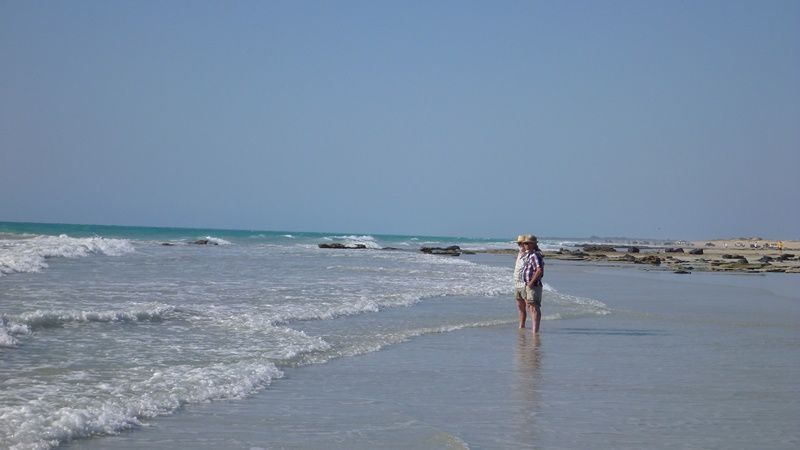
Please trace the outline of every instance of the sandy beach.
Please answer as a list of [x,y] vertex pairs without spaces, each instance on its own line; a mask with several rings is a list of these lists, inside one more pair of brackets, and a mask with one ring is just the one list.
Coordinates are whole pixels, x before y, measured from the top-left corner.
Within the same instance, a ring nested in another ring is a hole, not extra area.
[[[691,278],[665,271],[648,271],[551,261],[547,273],[548,282],[578,299],[601,301],[608,306],[610,314],[566,320],[550,316],[545,296],[543,332],[537,340],[528,330],[516,330],[512,301],[505,297],[430,300],[415,310],[394,310],[392,315],[428,315],[447,308],[462,310],[507,310],[509,323],[421,335],[372,353],[333,360],[329,363],[285,369],[286,376],[255,396],[241,400],[189,405],[174,415],[150,422],[140,429],[105,438],[76,441],[64,448],[79,449],[122,448],[370,449],[374,448],[483,449],[497,448],[556,449],[593,448],[597,449],[686,448],[711,449],[796,448],[800,441],[796,426],[800,411],[795,397],[800,387],[800,365],[792,355],[800,341],[797,275],[701,273]],[[507,265],[508,255],[474,255],[473,260],[496,265]]]

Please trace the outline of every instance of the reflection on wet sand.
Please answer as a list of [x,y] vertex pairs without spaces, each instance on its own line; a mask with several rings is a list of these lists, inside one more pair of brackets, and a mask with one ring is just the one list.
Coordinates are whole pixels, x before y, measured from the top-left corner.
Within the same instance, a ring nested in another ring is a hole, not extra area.
[[541,344],[542,338],[538,334],[534,335],[528,330],[520,329],[517,334],[514,397],[515,411],[513,415],[515,440],[522,447],[535,446],[536,442],[536,431],[535,420],[540,411],[538,400],[538,392],[543,388],[540,384],[541,378],[539,374],[542,358]]

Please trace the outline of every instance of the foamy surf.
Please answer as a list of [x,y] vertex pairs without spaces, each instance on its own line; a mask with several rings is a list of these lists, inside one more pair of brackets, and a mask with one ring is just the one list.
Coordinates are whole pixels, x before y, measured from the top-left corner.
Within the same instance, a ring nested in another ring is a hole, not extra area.
[[118,256],[135,251],[131,241],[124,239],[109,239],[101,237],[81,238],[74,238],[63,234],[59,236],[36,236],[31,238],[15,239],[0,239],[0,276],[15,273],[38,272],[48,267],[46,260],[50,258],[76,258],[99,254],[111,256]]
[[139,368],[129,369],[135,372],[136,380],[124,379],[98,383],[87,389],[91,396],[76,392],[65,395],[54,387],[51,391],[42,394],[35,400],[22,405],[0,407],[0,436],[10,449],[48,449],[75,438],[115,434],[123,430],[141,426],[143,420],[170,413],[186,404],[213,400],[242,398],[269,385],[273,379],[282,377],[283,373],[269,360],[216,364],[205,367],[180,366],[155,369]]
[[232,242],[225,239],[220,238],[212,236],[206,236],[201,239],[207,240],[209,244],[222,245],[232,245]]
[[162,320],[175,311],[175,307],[168,304],[152,303],[141,305],[132,305],[127,309],[99,311],[85,310],[37,310],[10,317],[10,321],[22,324],[34,329],[60,326],[71,322],[124,322],[147,321],[157,321]]

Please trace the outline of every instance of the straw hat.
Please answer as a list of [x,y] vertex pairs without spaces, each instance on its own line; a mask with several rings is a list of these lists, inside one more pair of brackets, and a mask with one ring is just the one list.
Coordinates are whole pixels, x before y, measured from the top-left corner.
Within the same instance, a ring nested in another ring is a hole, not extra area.
[[527,235],[518,235],[516,242],[518,243],[522,243],[526,241]]

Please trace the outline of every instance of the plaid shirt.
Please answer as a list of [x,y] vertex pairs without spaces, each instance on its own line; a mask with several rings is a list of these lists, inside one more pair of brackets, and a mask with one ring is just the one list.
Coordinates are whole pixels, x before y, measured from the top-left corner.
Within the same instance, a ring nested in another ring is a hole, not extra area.
[[528,252],[525,258],[525,265],[523,269],[523,279],[526,285],[531,281],[537,268],[542,268],[542,276],[538,279],[534,286],[542,286],[541,278],[543,277],[544,263],[542,255],[538,249],[532,252]]

